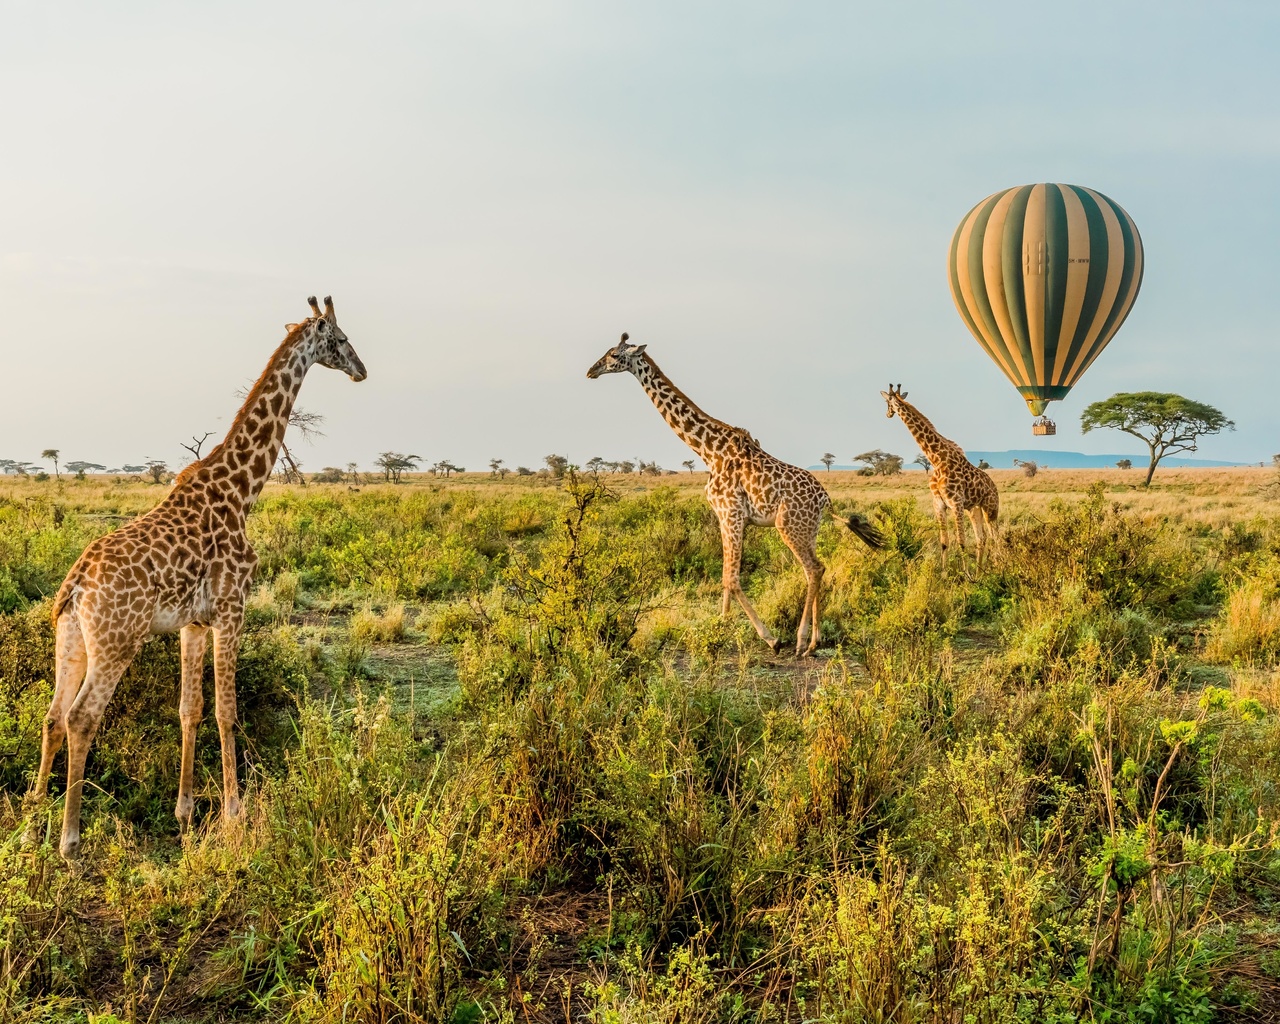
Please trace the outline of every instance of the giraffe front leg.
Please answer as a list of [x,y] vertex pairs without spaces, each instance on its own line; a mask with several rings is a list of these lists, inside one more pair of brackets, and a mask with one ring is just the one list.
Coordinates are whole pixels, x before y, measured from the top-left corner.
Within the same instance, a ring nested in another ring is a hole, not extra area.
[[934,510],[939,532],[939,558],[941,566],[945,569],[948,558],[948,551],[946,521],[946,505],[942,498],[934,494]]
[[965,534],[963,523],[964,510],[962,504],[957,501],[951,505],[953,515],[962,572],[967,572],[967,554]]
[[781,644],[771,633],[759,617],[743,591],[740,582],[740,570],[745,520],[743,515],[725,514],[721,518],[723,561],[722,588],[722,613],[727,617],[729,612],[731,599],[736,599],[759,636],[776,653]]
[[195,745],[197,729],[202,717],[204,696],[202,683],[203,667],[209,629],[205,626],[189,625],[181,629],[181,678],[180,719],[182,727],[182,757],[178,795],[174,813],[183,831],[190,826],[193,814],[193,778]]
[[239,797],[236,764],[236,747],[234,733],[237,713],[235,675],[243,613],[242,607],[234,616],[229,615],[214,627],[215,715],[220,735],[223,782],[223,819],[231,820],[239,817],[241,808]]

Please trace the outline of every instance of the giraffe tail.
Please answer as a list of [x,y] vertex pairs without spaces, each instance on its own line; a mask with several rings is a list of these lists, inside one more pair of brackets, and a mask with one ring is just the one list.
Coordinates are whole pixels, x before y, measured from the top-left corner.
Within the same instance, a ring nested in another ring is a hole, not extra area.
[[61,615],[71,601],[75,588],[80,581],[79,565],[77,565],[68,574],[61,585],[52,606],[51,618],[55,628]]
[[885,539],[882,533],[864,516],[858,513],[854,513],[844,522],[847,527],[866,544],[873,549],[882,549],[885,544]]

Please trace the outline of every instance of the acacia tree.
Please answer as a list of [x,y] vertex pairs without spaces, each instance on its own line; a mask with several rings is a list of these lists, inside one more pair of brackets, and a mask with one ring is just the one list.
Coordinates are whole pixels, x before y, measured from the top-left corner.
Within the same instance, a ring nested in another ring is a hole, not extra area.
[[1108,428],[1120,430],[1144,441],[1149,448],[1150,460],[1144,486],[1149,486],[1157,465],[1168,454],[1184,451],[1196,451],[1198,438],[1235,429],[1235,423],[1214,407],[1170,393],[1140,392],[1136,393],[1118,393],[1105,400],[1088,405],[1081,415],[1081,432],[1086,433],[1096,428]]
[[504,460],[499,458],[494,458],[489,461],[492,476],[499,476],[503,466]]
[[41,459],[53,462],[55,469],[55,475],[56,479],[60,480],[59,464],[60,450],[50,448],[42,451],[41,455]]
[[400,483],[402,473],[413,469],[417,463],[422,461],[421,457],[416,455],[408,455],[392,452],[385,452],[380,454],[374,464],[383,470],[387,481],[394,483]]
[[692,474],[694,472],[695,464],[694,459],[687,459],[682,461],[682,465]]
[[1132,468],[1132,460],[1127,458],[1123,458],[1117,461],[1116,466],[1122,470],[1128,470]]
[[926,471],[932,471],[932,464],[928,457],[922,453],[913,460],[913,464],[919,465]]
[[833,453],[827,452],[821,456],[820,461],[826,468],[829,473],[837,457]]
[[869,475],[895,475],[901,472],[904,460],[901,456],[878,449],[854,456],[855,461],[864,463]]
[[569,462],[568,458],[562,455],[552,454],[544,457],[544,461],[551,475],[555,479],[561,479],[564,475],[569,466]]
[[68,469],[75,474],[77,478],[83,480],[85,477],[86,473],[92,472],[99,473],[106,472],[106,468],[104,465],[83,461],[74,461],[68,463]]

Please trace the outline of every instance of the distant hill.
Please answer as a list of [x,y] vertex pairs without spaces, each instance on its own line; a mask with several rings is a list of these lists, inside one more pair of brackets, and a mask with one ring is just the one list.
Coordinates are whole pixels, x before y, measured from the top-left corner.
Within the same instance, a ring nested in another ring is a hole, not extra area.
[[[1067,451],[1027,449],[1023,450],[991,451],[972,450],[965,453],[974,465],[984,459],[992,468],[1001,469],[1014,468],[1012,460],[1035,461],[1041,468],[1099,468],[1114,467],[1117,461],[1126,458],[1131,460],[1135,468],[1146,468],[1149,458],[1147,454],[1089,454]],[[1247,463],[1175,457],[1161,459],[1161,467],[1228,467],[1254,465]],[[850,471],[862,468],[854,465],[836,465],[832,469]],[[919,466],[909,463],[903,466],[904,471],[919,470]],[[826,468],[820,465],[809,467],[811,471],[821,471]]]

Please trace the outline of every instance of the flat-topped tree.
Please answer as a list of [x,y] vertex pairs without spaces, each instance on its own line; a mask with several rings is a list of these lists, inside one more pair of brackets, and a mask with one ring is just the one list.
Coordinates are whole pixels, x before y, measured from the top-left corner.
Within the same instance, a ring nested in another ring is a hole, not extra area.
[[901,456],[878,449],[853,456],[855,461],[863,463],[870,471],[871,475],[880,475],[889,476],[899,474],[902,470],[904,460]]
[[1235,424],[1218,409],[1173,393],[1139,392],[1135,393],[1118,393],[1105,400],[1092,403],[1081,414],[1081,427],[1083,434],[1098,428],[1117,429],[1140,439],[1149,446],[1150,460],[1144,484],[1149,486],[1158,462],[1169,454],[1185,451],[1196,451],[1199,438],[1235,429]]
[[181,630],[182,759],[176,815],[184,826],[191,819],[195,735],[203,710],[202,674],[208,634],[213,633],[216,713],[222,748],[224,817],[239,816],[234,729],[236,717],[235,674],[245,601],[258,560],[245,531],[247,512],[272,472],[302,380],[315,363],[344,371],[356,382],[365,378],[365,369],[336,320],[331,300],[326,297],[324,313],[311,297],[312,318],[292,324],[236,416],[224,440],[206,456],[182,470],[165,499],[149,513],[92,542],[70,570],[54,602],[56,685],[45,723],[41,761],[33,793],[36,802],[44,799],[54,756],[67,739],[68,773],[61,842],[63,857],[74,858],[80,842],[80,810],[86,754],[117,683],[149,634]]
[[99,464],[78,460],[67,463],[68,470],[74,474],[78,479],[83,479],[88,472],[101,473],[106,472],[106,466]]
[[388,451],[380,454],[373,464],[383,470],[386,481],[396,484],[400,483],[402,473],[413,471],[422,458],[416,455],[396,453]]
[[[796,640],[796,654],[811,654],[820,640],[820,587],[825,568],[816,553],[816,537],[824,514],[830,510],[830,497],[811,472],[785,463],[763,451],[749,432],[709,416],[680,391],[645,352],[645,345],[628,345],[628,334],[623,334],[620,343],[607,351],[587,372],[588,379],[624,371],[635,376],[669,426],[708,467],[706,494],[721,526],[723,557],[722,615],[727,616],[735,597],[760,637],[775,651],[781,646],[758,616],[741,587],[740,570],[746,525],[774,526],[805,571],[808,586]],[[845,524],[871,547],[883,546],[881,534],[862,517],[852,516]]]
[[59,464],[60,450],[50,448],[42,451],[41,455],[41,459],[53,462],[55,469],[55,478],[60,480]]

